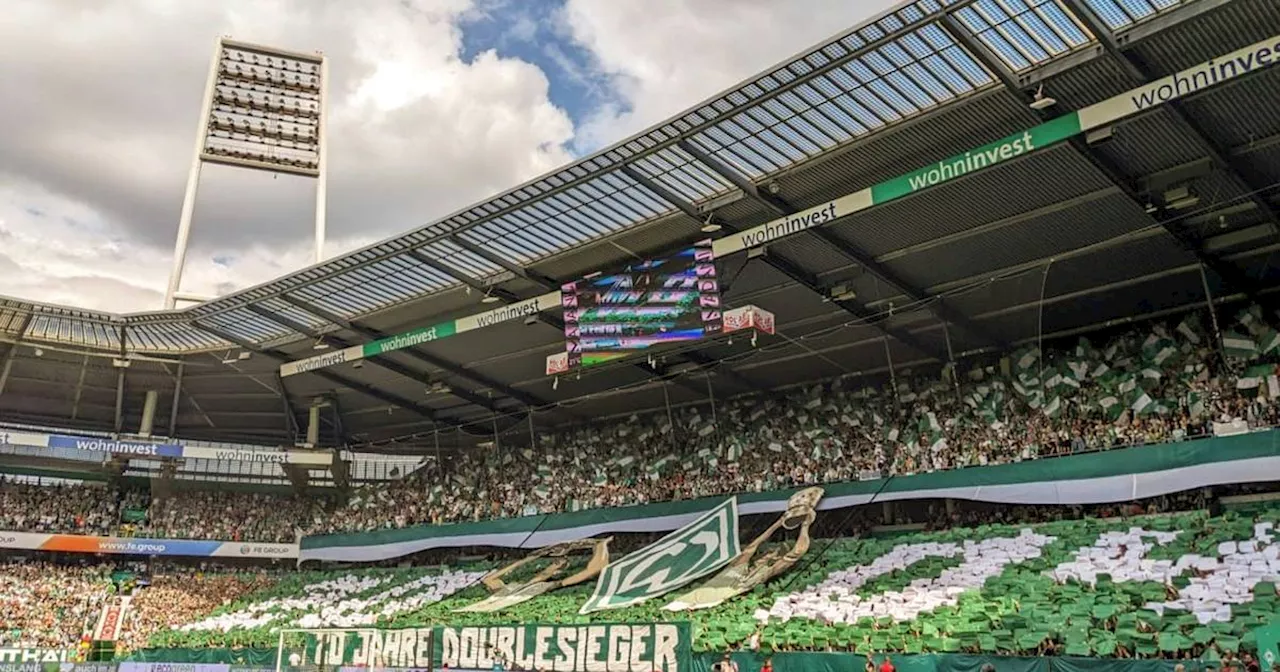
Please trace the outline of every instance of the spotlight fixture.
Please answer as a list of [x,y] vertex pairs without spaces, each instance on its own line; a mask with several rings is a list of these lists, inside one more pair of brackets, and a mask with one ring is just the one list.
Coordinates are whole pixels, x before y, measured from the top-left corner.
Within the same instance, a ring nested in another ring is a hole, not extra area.
[[722,227],[721,225],[715,222],[713,213],[709,213],[705,221],[701,227],[701,231],[704,233],[714,233],[720,231]]
[[1034,95],[1034,100],[1030,103],[1030,107],[1034,110],[1040,111],[1048,109],[1057,105],[1057,100],[1044,94],[1043,86],[1042,84]]

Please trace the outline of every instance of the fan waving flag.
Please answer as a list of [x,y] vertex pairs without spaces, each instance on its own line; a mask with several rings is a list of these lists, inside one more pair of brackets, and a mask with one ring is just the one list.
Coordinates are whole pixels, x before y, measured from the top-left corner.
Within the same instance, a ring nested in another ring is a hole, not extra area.
[[737,500],[734,496],[689,524],[656,542],[609,565],[602,572],[592,595],[580,610],[580,614],[631,606],[665,594],[721,569],[739,555]]

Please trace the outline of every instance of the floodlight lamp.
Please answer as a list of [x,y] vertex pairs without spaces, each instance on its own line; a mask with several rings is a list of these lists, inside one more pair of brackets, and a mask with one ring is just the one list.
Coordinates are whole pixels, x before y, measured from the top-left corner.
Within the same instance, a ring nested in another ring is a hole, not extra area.
[[1042,111],[1057,105],[1057,100],[1044,94],[1043,84],[1034,95],[1034,98],[1030,105],[1033,110]]
[[713,233],[721,230],[722,226],[714,220],[714,214],[710,212],[700,230],[704,233]]

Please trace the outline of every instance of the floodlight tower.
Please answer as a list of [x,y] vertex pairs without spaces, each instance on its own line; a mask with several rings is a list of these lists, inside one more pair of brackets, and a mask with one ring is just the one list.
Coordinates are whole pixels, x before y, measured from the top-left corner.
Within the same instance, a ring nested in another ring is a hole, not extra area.
[[165,309],[175,308],[178,301],[197,302],[211,298],[185,294],[180,289],[202,167],[207,162],[242,168],[310,177],[316,179],[314,261],[322,261],[326,221],[327,115],[328,61],[322,54],[306,54],[240,42],[224,37],[217,39],[210,69],[182,208],[171,274],[165,297]]

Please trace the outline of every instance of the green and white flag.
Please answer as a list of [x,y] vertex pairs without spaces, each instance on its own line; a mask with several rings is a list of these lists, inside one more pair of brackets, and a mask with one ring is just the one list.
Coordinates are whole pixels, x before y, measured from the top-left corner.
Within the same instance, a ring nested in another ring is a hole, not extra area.
[[1194,391],[1188,394],[1188,413],[1193,420],[1198,419],[1204,416],[1206,412],[1206,401],[1203,394],[1199,392]]
[[1258,342],[1262,353],[1269,354],[1280,348],[1280,332],[1268,328],[1262,335]]
[[1144,391],[1142,391],[1132,406],[1132,410],[1138,415],[1148,414],[1155,411],[1155,401]]
[[1257,346],[1251,338],[1236,333],[1228,332],[1223,337],[1223,346],[1226,356],[1241,359],[1247,359],[1252,357],[1257,354]]
[[650,545],[606,566],[600,575],[593,593],[578,613],[585,614],[635,605],[660,596],[719,570],[739,555],[737,497],[731,497],[693,522]]
[[1201,341],[1198,331],[1198,324],[1194,317],[1190,315],[1183,319],[1176,329],[1177,332],[1183,336],[1186,340],[1197,346]]

